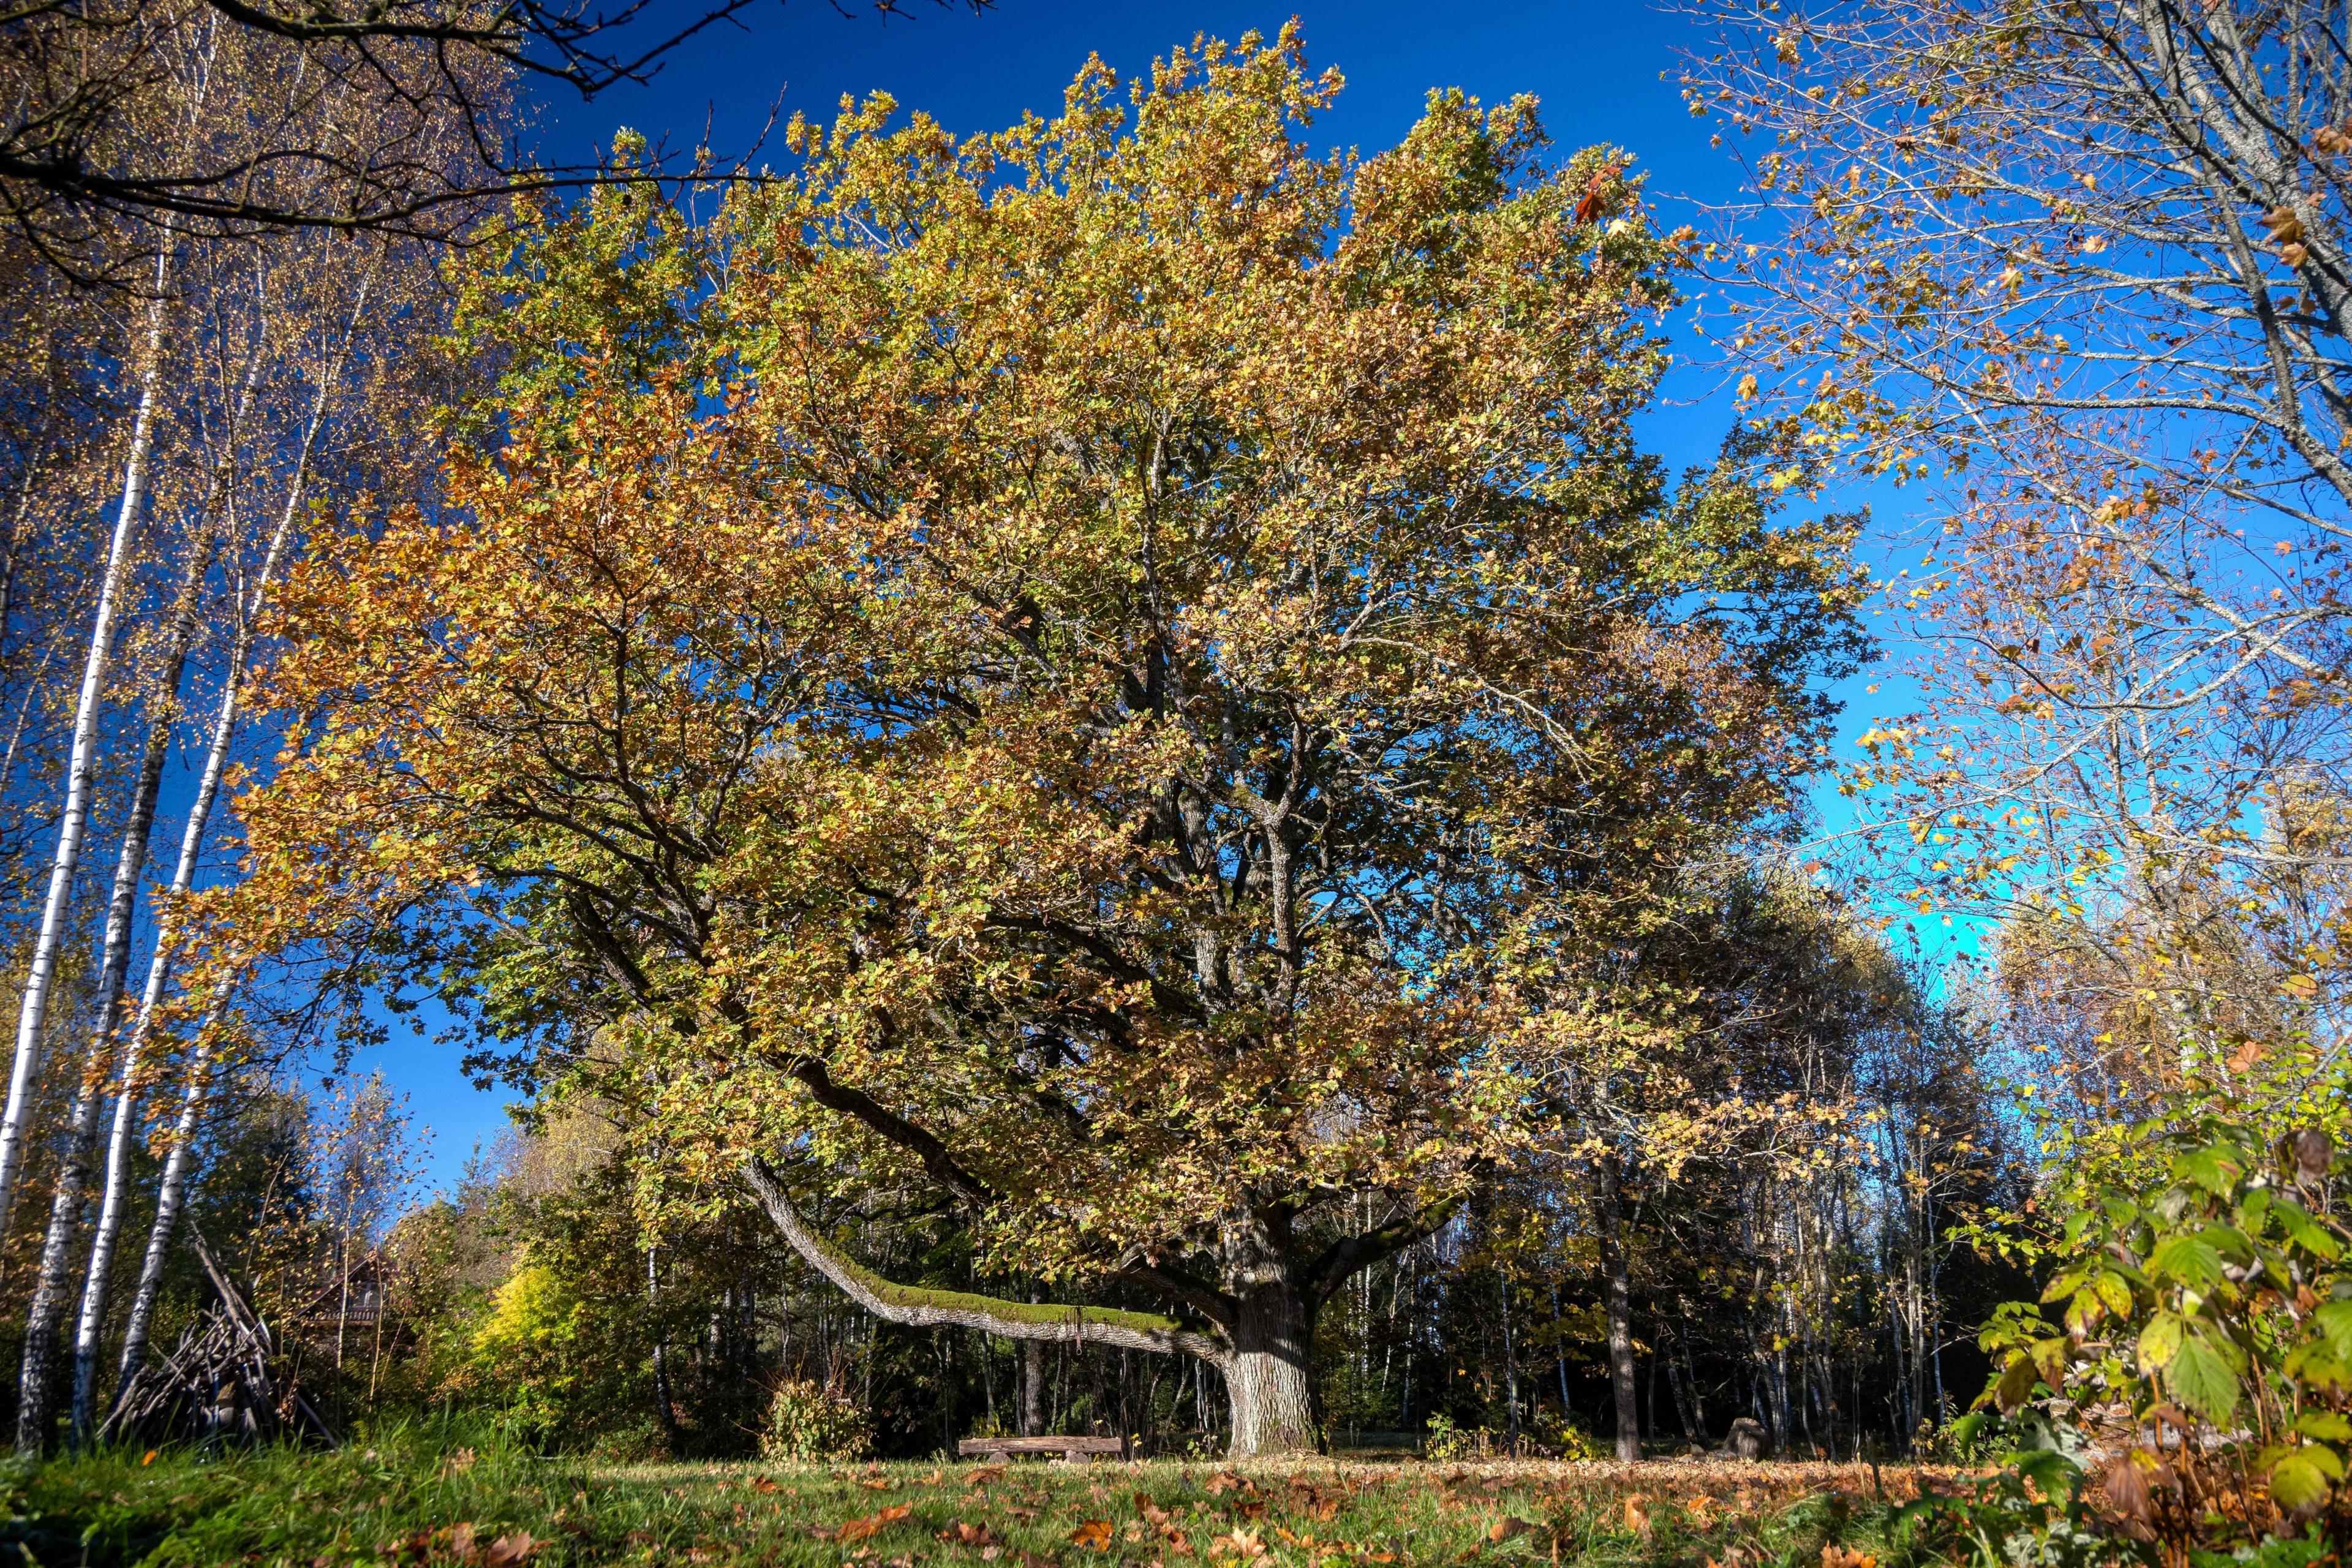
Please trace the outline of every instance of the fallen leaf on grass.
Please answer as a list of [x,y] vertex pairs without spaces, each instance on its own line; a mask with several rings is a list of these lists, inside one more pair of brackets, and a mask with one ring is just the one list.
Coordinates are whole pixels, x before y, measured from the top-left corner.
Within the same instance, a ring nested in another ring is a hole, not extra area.
[[894,1489],[895,1483],[887,1478],[860,1478],[857,1483],[863,1489],[880,1490]]
[[772,1478],[763,1475],[751,1477],[746,1483],[750,1489],[764,1494],[773,1494],[782,1489],[780,1484]]
[[1220,1470],[1209,1476],[1204,1483],[1206,1490],[1213,1497],[1228,1490],[1236,1490],[1254,1495],[1256,1489],[1253,1482],[1230,1471]]
[[944,1478],[944,1470],[936,1469],[921,1479],[920,1484],[928,1486],[939,1484]]
[[1002,1465],[982,1466],[971,1473],[967,1479],[967,1485],[976,1489],[1003,1477],[1005,1468]]
[[1843,1549],[1834,1544],[1825,1543],[1822,1549],[1821,1559],[1822,1568],[1877,1568],[1875,1556],[1857,1551]]
[[1038,1507],[1024,1507],[1015,1506],[1007,1508],[1006,1512],[1012,1517],[1024,1522],[1032,1522],[1038,1517],[1040,1510]]
[[516,1532],[499,1537],[491,1542],[482,1558],[484,1568],[510,1568],[526,1562],[538,1552],[541,1544],[527,1532]]
[[1103,1551],[1108,1549],[1112,1540],[1113,1529],[1109,1521],[1103,1520],[1089,1520],[1082,1522],[1072,1531],[1071,1538],[1073,1543],[1086,1550]]
[[1213,1538],[1209,1549],[1212,1557],[1232,1555],[1247,1562],[1266,1554],[1266,1549],[1258,1533],[1236,1529],[1228,1535]]
[[1494,1542],[1503,1542],[1536,1530],[1537,1526],[1528,1521],[1514,1516],[1507,1515],[1491,1524],[1486,1533],[1488,1541]]
[[911,1511],[911,1504],[899,1504],[880,1510],[877,1513],[845,1521],[834,1533],[833,1539],[845,1542],[867,1538],[876,1534],[889,1524],[907,1518]]
[[1651,1524],[1649,1513],[1640,1505],[1648,1500],[1643,1493],[1632,1493],[1623,1500],[1623,1511],[1626,1528],[1646,1538],[1650,1535]]
[[1001,1556],[1003,1549],[999,1544],[991,1544],[982,1549],[981,1555],[982,1562],[994,1562]]
[[997,1539],[987,1526],[959,1521],[940,1532],[940,1539],[966,1546],[991,1547],[996,1544]]
[[1054,1561],[1038,1553],[1024,1550],[1023,1555],[1024,1568],[1060,1568]]

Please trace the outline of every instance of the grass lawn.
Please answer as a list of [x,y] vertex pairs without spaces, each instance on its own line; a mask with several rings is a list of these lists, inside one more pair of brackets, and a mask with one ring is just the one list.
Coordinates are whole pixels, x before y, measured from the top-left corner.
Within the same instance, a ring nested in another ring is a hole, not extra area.
[[278,1452],[207,1462],[184,1455],[113,1454],[4,1471],[10,1518],[0,1531],[0,1564],[348,1565],[678,1564],[996,1568],[1407,1568],[1444,1563],[1513,1568],[1552,1563],[1703,1568],[1860,1568],[1864,1556],[1899,1562],[1885,1533],[1892,1510],[1925,1483],[1949,1491],[1963,1484],[1957,1472],[1811,1464],[1665,1461],[1640,1465],[1306,1461],[1228,1467],[1211,1463],[794,1466],[686,1464],[603,1468],[503,1452],[448,1452],[397,1433],[335,1454]]

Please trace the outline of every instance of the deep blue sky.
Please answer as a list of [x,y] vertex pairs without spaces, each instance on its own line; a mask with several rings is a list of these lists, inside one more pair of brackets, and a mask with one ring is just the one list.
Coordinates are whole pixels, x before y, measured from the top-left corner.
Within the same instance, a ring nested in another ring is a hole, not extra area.
[[[772,105],[828,120],[842,94],[888,90],[905,110],[922,109],[959,135],[1004,128],[1026,110],[1058,112],[1064,89],[1092,51],[1127,78],[1198,32],[1234,39],[1253,27],[1270,35],[1294,14],[1302,20],[1311,66],[1337,65],[1349,85],[1310,135],[1318,142],[1371,153],[1395,142],[1417,119],[1429,89],[1458,86],[1488,103],[1531,91],[1561,153],[1599,142],[1625,147],[1652,175],[1651,194],[1667,206],[1736,200],[1740,170],[1684,109],[1675,82],[1680,49],[1706,43],[1685,18],[1653,5],[1528,1],[1502,5],[1374,0],[1313,0],[1275,6],[1215,0],[1002,0],[984,15],[904,0],[910,16],[881,19],[847,0],[848,17],[823,0],[794,0],[750,12],[746,29],[712,32],[673,55],[650,85],[616,88],[591,102],[547,97],[540,108],[541,156],[556,163],[590,162],[625,125],[675,149],[691,148],[708,127],[715,149],[740,153],[758,136]],[[455,1053],[404,1041],[381,1062],[433,1133],[426,1181],[439,1186],[455,1179],[471,1151],[502,1128],[504,1094],[474,1092],[456,1072]],[[1646,423],[1645,438],[1675,466],[1706,459],[1734,415],[1710,378],[1694,368],[1674,378],[1669,403]],[[1866,690],[1877,673],[1848,685],[1847,736],[1894,703]],[[1902,528],[1905,498],[1879,495],[1882,545]],[[655,21],[690,15],[697,0],[654,0]]]

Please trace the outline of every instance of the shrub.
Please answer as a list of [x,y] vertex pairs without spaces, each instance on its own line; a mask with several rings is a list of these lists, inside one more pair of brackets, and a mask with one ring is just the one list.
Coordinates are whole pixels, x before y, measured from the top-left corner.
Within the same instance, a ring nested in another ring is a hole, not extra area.
[[1595,1460],[1613,1458],[1613,1450],[1567,1418],[1559,1412],[1547,1408],[1537,1412],[1531,1435],[1533,1445],[1548,1455],[1566,1460]]
[[761,1438],[761,1454],[772,1459],[808,1461],[848,1461],[865,1458],[872,1448],[874,1434],[869,1414],[856,1401],[830,1387],[804,1379],[789,1379],[778,1385],[772,1399],[766,1426]]
[[2331,1191],[2352,1169],[2312,1116],[2313,1100],[2299,1095],[2216,1109],[2218,1096],[2129,1130],[2116,1158],[2079,1167],[2042,1199],[2053,1223],[2050,1251],[2063,1260],[2036,1304],[2005,1303],[1982,1335],[1999,1370],[1983,1400],[2010,1415],[2046,1412],[2053,1440],[2007,1455],[2008,1465],[2051,1498],[2074,1491],[2086,1436],[2105,1452],[2096,1477],[2108,1527],[2131,1541],[2160,1545],[2170,1562],[2200,1550],[2230,1552],[2250,1561],[2312,1535],[2339,1545],[2352,1536],[2345,1464],[2352,1450],[2352,1279],[2342,1268],[2351,1234],[2333,1209]]

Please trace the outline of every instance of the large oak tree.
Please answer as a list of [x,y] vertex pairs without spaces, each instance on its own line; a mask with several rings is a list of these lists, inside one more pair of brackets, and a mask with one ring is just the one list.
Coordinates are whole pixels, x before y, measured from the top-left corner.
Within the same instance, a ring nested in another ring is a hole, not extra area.
[[[1654,332],[1682,239],[1655,233],[1618,153],[1548,163],[1533,105],[1439,94],[1402,144],[1372,159],[1310,154],[1300,136],[1336,89],[1286,37],[1175,52],[1129,90],[1090,62],[1059,116],[962,143],[881,99],[794,132],[796,179],[737,194],[707,226],[621,188],[571,214],[519,218],[504,266],[476,285],[478,330],[509,357],[505,395],[451,463],[449,509],[354,531],[290,584],[279,701],[305,717],[270,784],[246,798],[254,879],[221,917],[239,952],[311,945],[379,974],[422,963],[508,1041],[520,1079],[627,1105],[647,1159],[752,1185],[793,1246],[884,1317],[1203,1355],[1225,1374],[1239,1453],[1312,1444],[1311,1323],[1349,1274],[1431,1232],[1513,1142],[1528,1095],[1517,1056],[1611,950],[1665,914],[1679,868],[1781,814],[1825,739],[1816,677],[1858,652],[1842,525],[1780,526],[1732,463],[1674,490],[1629,434],[1665,362]],[[917,1289],[877,1279],[802,1215],[808,1193],[922,1184],[970,1227],[986,1274],[1055,1278],[1166,1315]]]

